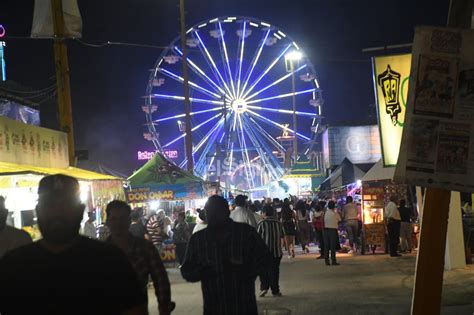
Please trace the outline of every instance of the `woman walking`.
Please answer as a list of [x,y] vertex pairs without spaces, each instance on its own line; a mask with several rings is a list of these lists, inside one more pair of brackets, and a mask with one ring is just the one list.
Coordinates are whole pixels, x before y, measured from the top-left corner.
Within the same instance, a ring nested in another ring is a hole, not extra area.
[[320,252],[320,256],[316,258],[318,259],[322,259],[326,256],[324,256],[325,246],[323,235],[324,221],[324,217],[326,202],[324,201],[319,201],[315,208],[315,211],[313,215],[313,225],[315,230],[316,236],[316,238],[319,244]]
[[282,222],[285,241],[286,245],[286,249],[288,250],[288,258],[295,258],[295,250],[294,252],[295,242],[296,229],[295,220],[295,212],[291,209],[289,199],[285,197],[281,213],[281,218]]
[[338,225],[341,220],[339,215],[335,209],[335,202],[331,200],[328,203],[328,208],[325,212],[324,217],[324,227],[323,234],[325,246],[325,261],[326,265],[330,265],[329,252],[331,252],[331,265],[339,265],[336,260],[336,252],[338,245],[339,240],[338,233]]
[[308,246],[310,234],[310,226],[308,222],[309,220],[309,212],[306,203],[302,200],[298,200],[295,205],[298,222],[299,235],[299,239],[301,244],[303,253],[309,253],[309,246]]

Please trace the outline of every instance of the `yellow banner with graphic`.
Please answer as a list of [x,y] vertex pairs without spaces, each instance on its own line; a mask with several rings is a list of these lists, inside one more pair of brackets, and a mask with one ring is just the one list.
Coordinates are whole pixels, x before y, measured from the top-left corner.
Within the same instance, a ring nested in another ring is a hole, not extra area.
[[26,124],[0,116],[0,161],[4,162],[29,165],[43,167],[65,168],[69,166],[68,155],[67,134],[62,132]]
[[406,109],[409,79],[411,67],[411,54],[406,54],[402,55],[373,57],[373,71],[377,105],[377,113],[381,139],[383,161],[384,167],[395,166],[397,163],[404,123]]

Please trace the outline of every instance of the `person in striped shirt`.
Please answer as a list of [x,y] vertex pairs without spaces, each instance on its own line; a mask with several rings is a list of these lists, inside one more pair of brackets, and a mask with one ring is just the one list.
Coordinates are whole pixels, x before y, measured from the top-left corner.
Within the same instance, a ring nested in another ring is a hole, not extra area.
[[263,215],[264,219],[258,224],[257,231],[264,241],[267,247],[270,251],[272,255],[271,262],[270,264],[260,276],[261,285],[260,286],[261,291],[259,296],[263,298],[271,287],[272,295],[277,297],[282,296],[279,287],[279,272],[280,264],[283,254],[281,244],[281,240],[283,235],[283,231],[281,223],[275,219],[275,209],[270,205],[268,204],[263,207]]

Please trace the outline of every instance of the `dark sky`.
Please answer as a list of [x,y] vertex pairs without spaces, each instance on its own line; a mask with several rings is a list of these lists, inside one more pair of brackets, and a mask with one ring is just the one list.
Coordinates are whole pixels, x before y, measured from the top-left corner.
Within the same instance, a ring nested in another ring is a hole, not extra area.
[[[187,0],[187,25],[190,26],[213,17],[228,15],[251,16],[271,23],[292,36],[303,48],[313,62],[323,89],[325,124],[374,122],[375,113],[371,72],[370,54],[360,52],[362,48],[411,42],[415,25],[446,25],[449,0],[399,0],[395,1],[365,0],[194,0]],[[74,41],[69,41],[68,46],[71,80],[76,148],[89,150],[90,159],[100,161],[105,165],[128,174],[140,164],[136,159],[136,151],[140,149],[152,149],[152,145],[143,139],[144,114],[141,109],[149,72],[162,52],[158,49],[119,46],[99,48],[86,46]],[[148,44],[162,46],[168,45],[178,34],[179,29],[177,0],[79,0],[83,23],[83,40],[88,41],[112,41]],[[51,40],[16,39],[7,39],[6,59],[9,79],[40,89],[54,84],[54,69]],[[34,0],[2,0],[0,4],[0,23],[5,25],[9,36],[28,37],[31,29]]]

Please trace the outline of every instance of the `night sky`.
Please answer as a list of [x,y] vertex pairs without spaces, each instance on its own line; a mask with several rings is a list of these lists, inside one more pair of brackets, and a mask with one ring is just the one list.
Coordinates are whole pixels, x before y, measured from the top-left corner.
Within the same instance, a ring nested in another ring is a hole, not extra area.
[[[266,0],[187,0],[187,27],[214,17],[228,15],[251,16],[271,23],[292,36],[310,57],[314,65],[323,89],[325,124],[359,124],[376,122],[370,58],[372,54],[360,52],[363,48],[411,42],[415,25],[446,25],[449,0],[352,1],[346,0]],[[136,158],[136,150],[153,149],[152,144],[143,139],[145,117],[141,107],[150,70],[160,55],[161,49],[121,46],[89,47],[72,40],[68,42],[76,148],[89,150],[90,159],[127,174],[140,165]],[[83,40],[89,42],[112,41],[167,46],[178,34],[179,28],[177,0],[78,0],[83,22]],[[34,0],[2,0],[0,6],[0,24],[5,25],[9,36],[14,38],[7,38],[6,58],[8,79],[39,89],[47,87],[54,83],[54,70],[52,40],[28,39],[31,29]],[[401,50],[394,50],[387,53],[408,52]]]

